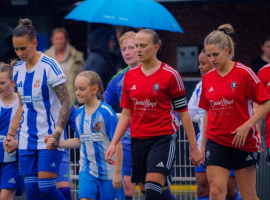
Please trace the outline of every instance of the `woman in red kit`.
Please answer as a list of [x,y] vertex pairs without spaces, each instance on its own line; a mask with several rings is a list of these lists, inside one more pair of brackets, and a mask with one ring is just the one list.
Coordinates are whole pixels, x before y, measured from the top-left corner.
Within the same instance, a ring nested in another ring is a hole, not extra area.
[[[267,90],[270,95],[270,64],[268,64],[261,68],[258,73],[258,77],[261,81]],[[265,131],[266,149],[266,160],[269,166],[270,164],[270,114],[269,112],[266,116],[265,127]],[[258,131],[261,131],[262,127],[262,120],[261,120],[257,123],[257,127]],[[257,105],[256,106],[257,108]]]
[[[234,45],[232,39],[228,34],[233,32],[233,27],[229,24],[225,24],[209,34],[204,40],[204,44],[207,56],[214,69],[204,75],[202,82],[202,89],[199,107],[205,110],[203,121],[203,135],[201,151],[205,149],[204,162],[206,169],[207,178],[210,186],[210,200],[218,200],[225,199],[228,179],[231,168],[233,168],[241,196],[245,200],[258,200],[255,187],[256,183],[256,166],[258,162],[258,153],[260,149],[260,144],[257,131],[254,125],[259,120],[269,111],[270,107],[269,95],[260,80],[250,68],[238,62],[231,61],[234,54]],[[252,111],[252,102],[259,104],[258,108],[254,115]]]
[[135,183],[139,183],[140,188],[146,200],[161,199],[160,195],[163,187],[170,172],[174,158],[175,152],[175,147],[178,127],[174,113],[174,109],[178,113],[190,143],[191,149],[191,153],[190,157],[193,164],[199,166],[202,155],[197,147],[193,127],[187,108],[184,85],[178,72],[171,67],[157,59],[156,54],[161,44],[160,40],[155,31],[148,29],[143,29],[136,34],[135,43],[138,59],[142,64],[126,73],[123,86],[121,105],[123,109],[115,134],[110,146],[105,155],[110,164],[112,155],[115,151],[115,147],[123,135],[130,124],[131,136],[132,172],[131,181]]

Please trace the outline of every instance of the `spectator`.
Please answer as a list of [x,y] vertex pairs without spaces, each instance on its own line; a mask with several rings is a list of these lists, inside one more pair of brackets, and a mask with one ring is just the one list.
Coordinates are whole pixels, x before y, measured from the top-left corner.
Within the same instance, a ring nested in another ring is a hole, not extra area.
[[97,29],[90,33],[88,37],[88,46],[89,54],[85,64],[83,70],[92,70],[98,73],[102,80],[104,89],[106,89],[107,85],[111,79],[113,75],[115,75],[116,71],[115,67],[110,51],[109,45],[112,38],[112,33],[110,30],[103,28],[99,29]]
[[74,85],[75,79],[77,76],[82,70],[82,69],[84,62],[83,53],[77,50],[71,45],[69,43],[69,39],[67,31],[65,28],[61,27],[62,28],[56,28],[52,31],[52,35],[51,39],[52,45],[44,54],[54,59],[59,63],[62,70],[67,77],[67,87],[69,95],[73,103],[76,103],[76,96],[74,92]]
[[268,64],[269,62],[270,64],[270,35],[266,37],[262,40],[261,44],[261,48],[263,52],[263,55],[262,55],[258,57],[252,61],[250,66],[257,75],[259,70],[259,69]]

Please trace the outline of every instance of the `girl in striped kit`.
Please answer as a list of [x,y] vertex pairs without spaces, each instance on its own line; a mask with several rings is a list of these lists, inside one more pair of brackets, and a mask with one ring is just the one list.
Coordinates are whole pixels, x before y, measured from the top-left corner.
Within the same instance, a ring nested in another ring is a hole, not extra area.
[[[84,200],[89,199],[112,200],[116,199],[121,200],[125,200],[124,191],[122,184],[122,154],[123,154],[121,141],[117,147],[113,165],[107,164],[105,158],[105,152],[111,143],[118,120],[116,115],[112,108],[107,104],[103,102],[103,87],[101,79],[97,73],[92,71],[84,71],[79,74],[75,81],[75,92],[79,103],[84,105],[77,110],[75,115],[76,129],[75,133],[77,138],[75,138],[59,142],[59,147],[64,148],[80,148],[80,161],[79,184],[79,199]],[[54,138],[46,137],[47,144],[49,145],[54,142]]]
[[20,195],[22,194],[24,185],[21,177],[18,172],[18,159],[16,147],[11,146],[17,144],[17,140],[12,143],[10,148],[5,142],[6,138],[9,138],[13,131],[13,130],[17,131],[19,123],[12,123],[13,120],[18,121],[21,117],[21,111],[18,115],[20,116],[15,116],[20,104],[20,102],[18,94],[14,92],[14,82],[12,76],[12,67],[4,63],[0,63],[0,143],[2,143],[0,146],[0,199],[14,199],[16,192]]

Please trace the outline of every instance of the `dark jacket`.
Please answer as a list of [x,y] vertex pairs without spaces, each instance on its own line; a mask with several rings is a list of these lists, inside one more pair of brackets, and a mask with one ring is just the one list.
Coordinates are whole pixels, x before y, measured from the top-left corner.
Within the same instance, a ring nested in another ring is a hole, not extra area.
[[116,72],[114,64],[111,55],[108,45],[110,39],[112,35],[112,31],[102,28],[104,29],[97,29],[90,33],[88,37],[88,46],[89,54],[84,66],[84,70],[91,70],[97,72],[101,78],[103,83],[104,90],[104,92],[107,86],[107,85],[113,76]]

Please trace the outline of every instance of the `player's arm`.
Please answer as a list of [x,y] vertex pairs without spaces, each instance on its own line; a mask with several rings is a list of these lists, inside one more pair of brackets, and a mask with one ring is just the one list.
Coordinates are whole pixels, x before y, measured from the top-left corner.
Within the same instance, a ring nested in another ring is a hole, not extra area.
[[22,105],[22,101],[19,94],[18,93],[19,102],[19,106],[14,117],[11,125],[8,131],[7,136],[3,145],[6,152],[9,153],[10,153],[17,149],[18,143],[18,141],[14,141],[14,139],[17,134],[17,132],[20,126],[20,122],[22,117],[23,109]]
[[63,83],[59,85],[54,87],[54,90],[61,104],[61,106],[58,120],[56,129],[52,135],[49,136],[56,138],[55,139],[55,143],[49,146],[49,149],[52,150],[58,147],[61,135],[65,127],[68,120],[72,104],[71,103],[70,98],[68,94],[66,83]]
[[105,154],[105,158],[107,162],[111,164],[112,163],[111,156],[115,153],[116,149],[116,146],[121,139],[125,133],[130,124],[131,116],[131,109],[129,109],[123,108],[121,115],[119,119],[119,121],[116,128],[114,136],[108,149]]
[[[202,129],[203,127],[202,134],[201,148],[200,150],[203,155],[204,155],[207,138],[206,135],[206,128],[208,121],[208,117],[209,111],[207,111],[205,110],[203,118],[203,125]],[[204,158],[203,161],[204,163]],[[202,164],[204,164],[203,162]]]
[[199,167],[200,166],[200,162],[202,158],[202,155],[198,148],[196,141],[195,134],[195,133],[191,119],[188,111],[181,112],[177,111],[177,113],[182,123],[182,125],[184,129],[190,145],[191,150],[190,154],[190,158],[192,162],[194,165]]
[[116,146],[116,150],[114,158],[115,166],[113,180],[113,187],[116,189],[120,189],[122,186],[122,167],[123,153],[122,144],[120,140]]
[[[81,142],[79,138],[71,138],[73,139],[64,140],[59,142],[59,146],[57,147],[61,148],[65,148],[69,149],[80,148]],[[49,137],[46,141],[47,147],[45,147],[49,150],[50,150],[49,147],[51,144],[55,142],[55,138],[51,137]],[[48,137],[47,135],[46,137]]]
[[250,128],[254,125],[260,120],[269,112],[270,108],[270,100],[266,100],[259,105],[256,111],[253,116],[242,125],[232,132],[232,134],[235,134],[235,136],[232,142],[232,145],[234,145],[237,147],[239,147],[244,146],[246,138],[249,132]]

